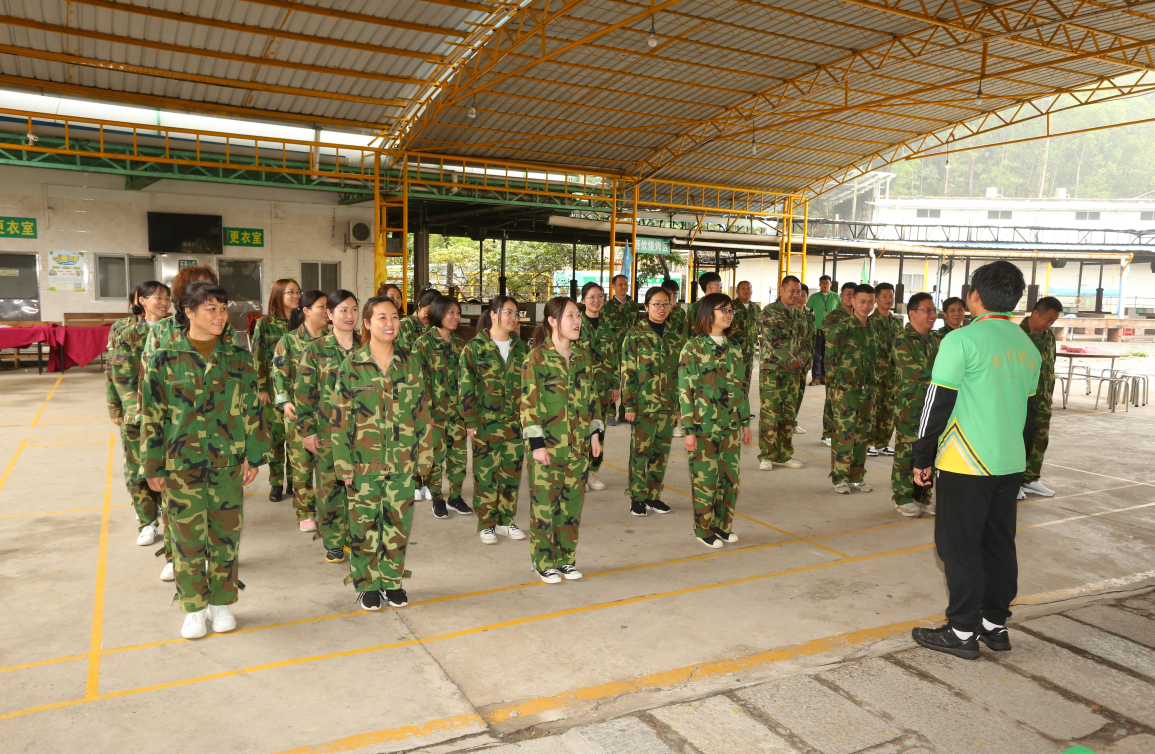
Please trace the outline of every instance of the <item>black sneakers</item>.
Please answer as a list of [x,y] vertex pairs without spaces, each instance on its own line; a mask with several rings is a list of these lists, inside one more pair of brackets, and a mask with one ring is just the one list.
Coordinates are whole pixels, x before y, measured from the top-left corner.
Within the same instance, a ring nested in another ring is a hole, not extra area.
[[345,558],[345,554],[343,548],[337,548],[333,549],[327,549],[325,557],[326,561],[330,563],[336,563],[343,562]]
[[460,496],[451,498],[446,502],[448,508],[462,515],[469,515],[473,513],[473,511],[463,500]]
[[358,592],[357,603],[362,610],[371,611],[376,611],[381,609],[382,604],[381,595],[377,589],[372,591]]
[[991,651],[1010,651],[1011,645],[1008,632],[1005,626],[999,626],[994,629],[989,631],[980,623],[977,633],[979,641],[985,644]]
[[651,510],[660,514],[667,514],[671,512],[671,510],[669,506],[660,500],[656,500],[652,501],[647,501],[646,506]]
[[739,541],[737,536],[731,532],[725,532],[717,528],[711,528],[715,535],[715,536],[724,542],[731,543],[736,543]]
[[404,589],[388,589],[383,590],[385,598],[389,605],[393,607],[405,607],[408,603],[407,596]]
[[648,515],[648,507],[645,501],[634,500],[631,501],[630,514],[636,516],[644,516]]
[[272,485],[267,499],[272,502],[279,502],[283,500],[283,485]]
[[979,658],[980,652],[976,634],[972,633],[971,638],[964,640],[959,638],[949,624],[945,624],[937,628],[932,629],[917,627],[912,630],[912,638],[921,646],[928,649],[953,655],[961,658],[973,660]]
[[449,517],[447,510],[447,506],[445,501],[439,497],[433,499],[432,504],[432,511],[434,516],[439,519],[445,519]]

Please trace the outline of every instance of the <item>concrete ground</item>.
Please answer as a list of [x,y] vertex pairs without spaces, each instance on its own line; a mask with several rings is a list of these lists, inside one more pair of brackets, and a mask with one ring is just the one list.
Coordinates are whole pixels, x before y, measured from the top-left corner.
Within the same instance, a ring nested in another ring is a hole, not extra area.
[[[910,627],[939,621],[946,593],[928,519],[901,519],[888,495],[889,458],[867,461],[874,493],[835,496],[826,477],[829,451],[819,441],[822,388],[808,389],[795,448],[806,469],[758,471],[755,450],[744,451],[736,545],[709,551],[692,537],[686,457],[675,444],[664,499],[675,508],[670,516],[630,517],[624,492],[629,427],[610,428],[603,477],[610,489],[587,495],[578,560],[586,579],[545,586],[531,574],[527,541],[481,546],[472,516],[437,521],[423,504],[415,515],[408,566],[410,607],[373,613],[355,611],[344,565],[325,564],[319,544],[297,530],[290,502],[269,503],[263,473],[248,495],[240,575],[247,588],[234,608],[239,629],[190,643],[178,637],[182,618],[152,547],[135,546],[136,526],[121,476],[119,439],[105,416],[102,374],[93,366],[64,375],[0,373],[0,751],[191,751],[300,752],[456,750],[572,728],[587,748],[547,735],[541,751],[693,751],[741,751],[694,736],[691,711],[737,716],[734,729],[771,743],[768,730],[798,751],[918,751],[1062,751],[1058,741],[1116,732],[1152,733],[1151,689],[1137,684],[1154,676],[1147,639],[1076,635],[1087,622],[1119,634],[1099,619],[1049,618],[1050,624],[1028,624],[1010,658],[962,666],[906,650]],[[1020,595],[1015,621],[1031,621],[1095,597],[1155,585],[1155,458],[1152,408],[1109,414],[1077,394],[1069,410],[1056,410],[1044,480],[1059,493],[1051,499],[1030,498],[1020,506]],[[984,682],[1020,683],[1024,672],[1073,704],[1098,703],[1104,727],[1092,735],[1087,712],[1071,713],[1068,728],[1046,727],[1065,707],[1039,691],[1038,718],[984,695]],[[898,691],[941,702],[942,737]],[[808,715],[862,736],[828,744],[808,727]],[[976,702],[992,724],[975,740],[958,719]],[[1048,643],[1075,653],[1021,668],[1014,659],[1044,652]],[[596,737],[616,726],[637,737],[604,747]],[[1084,674],[1115,697],[1079,689]],[[1143,605],[1110,608],[1140,618],[1150,613]],[[519,525],[528,528],[528,496],[523,486]]]

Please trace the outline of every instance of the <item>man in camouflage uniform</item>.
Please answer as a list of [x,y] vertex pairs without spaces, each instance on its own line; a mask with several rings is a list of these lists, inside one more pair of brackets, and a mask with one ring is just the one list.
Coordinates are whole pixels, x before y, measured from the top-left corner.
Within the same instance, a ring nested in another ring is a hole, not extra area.
[[799,385],[794,413],[794,434],[805,434],[805,430],[799,426],[797,421],[807,384],[807,374],[810,370],[814,357],[817,335],[817,327],[814,313],[805,305],[809,298],[809,291],[806,285],[802,284],[795,305],[799,315],[799,355],[802,362],[798,372]]
[[[840,321],[852,315],[854,297],[855,283],[847,282],[842,285],[840,293],[840,307],[826,315],[823,325],[824,341],[828,341],[827,329],[834,326]],[[833,420],[833,415],[829,389],[827,389],[823,410],[823,442],[830,447],[834,425]],[[828,382],[825,377],[825,352],[824,355],[824,385]]]
[[[703,293],[702,296],[722,292],[721,278],[719,274],[711,270],[700,275],[698,279],[698,284]],[[700,305],[701,297],[689,305],[684,327],[682,331],[687,335],[692,333]]]
[[759,469],[770,471],[775,463],[792,468],[802,468],[803,464],[793,458],[793,430],[798,402],[798,370],[802,367],[800,338],[801,334],[801,315],[795,306],[801,283],[793,274],[784,277],[779,288],[779,299],[762,310],[759,321],[761,344],[759,440]]
[[[602,316],[614,327],[616,334],[615,348],[620,354],[622,343],[625,336],[638,322],[638,308],[636,302],[628,297],[629,282],[626,276],[621,274],[613,276],[611,280],[611,293],[604,307]],[[617,414],[611,413],[607,420],[608,426],[616,426],[619,421],[624,421],[625,408],[620,399]]]
[[913,479],[914,460],[913,443],[917,439],[920,419],[941,335],[933,330],[936,313],[931,295],[927,293],[915,293],[908,303],[909,322],[895,339],[891,353],[896,380],[894,425],[895,431],[895,450],[891,476],[892,495],[896,510],[904,516],[917,517],[924,512],[930,515],[935,513],[934,504],[930,498],[931,487],[915,486]]
[[894,301],[893,284],[882,282],[876,288],[875,303],[877,308],[870,316],[870,323],[877,328],[881,352],[876,371],[878,382],[873,411],[872,428],[867,451],[869,456],[894,455],[895,451],[889,444],[894,427],[896,378],[892,355],[894,341],[903,330],[903,319],[892,312]]
[[411,350],[416,339],[429,329],[428,311],[431,304],[440,294],[438,290],[430,288],[421,292],[416,304],[416,311],[401,320],[400,329],[394,343],[394,347]]
[[759,319],[761,312],[760,307],[751,301],[752,295],[752,287],[749,281],[741,281],[736,288],[737,297],[734,301],[735,314],[731,326],[731,339],[740,349],[743,361],[744,386],[747,393],[750,389],[755,350],[759,336]]
[[868,317],[874,307],[874,288],[861,283],[855,289],[853,315],[841,318],[828,329],[826,357],[827,392],[832,408],[832,477],[836,493],[847,494],[852,491],[868,492],[874,489],[864,481],[867,439],[871,430],[873,402],[877,383],[876,371],[880,352],[878,332],[869,322]]
[[687,330],[686,322],[687,320],[687,310],[682,308],[679,303],[679,295],[680,287],[677,281],[672,279],[667,278],[663,282],[661,287],[667,291],[671,304],[671,311],[667,321],[669,326],[680,332]]
[[1040,476],[1044,455],[1049,443],[1049,423],[1052,416],[1052,400],[1055,384],[1056,341],[1052,327],[1062,312],[1062,306],[1058,299],[1048,296],[1039,300],[1031,314],[1021,322],[1021,326],[1037,347],[1041,356],[1039,383],[1034,398],[1036,412],[1035,417],[1034,442],[1028,455],[1022,490],[1027,493],[1047,497],[1056,494],[1041,482]]

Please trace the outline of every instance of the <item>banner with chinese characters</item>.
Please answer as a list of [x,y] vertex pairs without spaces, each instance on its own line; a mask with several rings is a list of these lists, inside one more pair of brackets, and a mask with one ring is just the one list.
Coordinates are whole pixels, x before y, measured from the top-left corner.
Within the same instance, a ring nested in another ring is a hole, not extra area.
[[37,238],[37,223],[35,218],[5,217],[0,217],[0,237],[5,238],[22,238],[33,239]]
[[224,230],[225,246],[263,247],[263,229],[255,229],[230,228],[226,227]]
[[670,254],[670,240],[667,238],[658,238],[637,236],[637,254],[666,255]]
[[50,255],[50,263],[48,272],[49,280],[49,291],[59,292],[80,293],[87,291],[87,271],[84,252],[74,252],[52,251]]

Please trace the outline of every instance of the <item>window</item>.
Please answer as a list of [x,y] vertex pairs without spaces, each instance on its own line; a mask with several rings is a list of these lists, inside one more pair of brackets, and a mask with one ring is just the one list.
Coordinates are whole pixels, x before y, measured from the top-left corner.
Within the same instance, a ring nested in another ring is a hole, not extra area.
[[303,290],[320,290],[326,292],[331,292],[339,287],[340,273],[340,262],[301,262],[301,286]]
[[901,282],[904,287],[904,291],[907,301],[912,293],[922,292],[924,289],[924,278],[923,274],[903,274],[901,277]]
[[125,301],[130,290],[141,283],[156,279],[155,265],[151,257],[119,255],[115,256],[98,255],[96,259],[97,273],[97,299]]
[[1146,211],[1141,213],[1140,221],[1155,221],[1155,211]]
[[937,209],[917,209],[917,218],[924,218],[937,219],[941,217],[941,210]]
[[1007,220],[1012,219],[1012,211],[989,210],[987,214],[988,220]]
[[229,293],[230,303],[237,302],[257,302],[257,311],[262,300],[261,277],[261,262],[256,260],[218,259],[218,273],[220,285]]
[[1089,220],[1096,221],[1100,219],[1100,212],[1096,211],[1080,211],[1076,213],[1076,221],[1085,221]]

